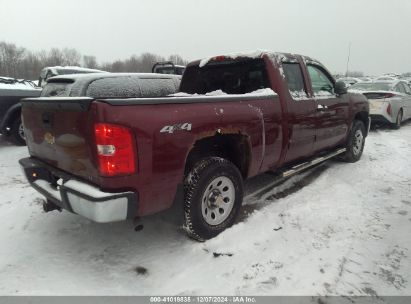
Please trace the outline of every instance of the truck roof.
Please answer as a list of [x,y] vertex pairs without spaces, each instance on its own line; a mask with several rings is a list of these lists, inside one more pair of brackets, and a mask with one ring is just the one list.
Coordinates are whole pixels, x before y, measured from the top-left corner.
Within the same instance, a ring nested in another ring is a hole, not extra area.
[[256,50],[254,51],[244,52],[223,54],[221,55],[209,57],[194,61],[189,64],[189,66],[194,65],[198,65],[202,67],[206,65],[212,61],[217,61],[226,59],[230,59],[234,60],[242,58],[243,59],[253,59],[262,58],[266,55],[270,57],[273,57],[280,61],[297,61],[297,57],[302,57],[305,61],[309,62],[313,62],[318,64],[322,64],[319,61],[308,56],[301,55],[283,52],[277,52],[265,50]]

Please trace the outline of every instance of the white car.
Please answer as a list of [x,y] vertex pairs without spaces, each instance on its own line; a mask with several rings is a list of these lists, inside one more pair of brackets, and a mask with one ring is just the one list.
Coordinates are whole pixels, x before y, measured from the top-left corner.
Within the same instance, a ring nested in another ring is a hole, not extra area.
[[343,77],[336,80],[339,80],[337,81],[343,82],[345,83],[347,87],[349,87],[359,82],[363,82],[358,78],[352,77]]
[[397,80],[396,81],[386,82],[378,81],[370,83],[358,83],[350,87],[349,91],[363,94],[368,98],[370,105],[370,115],[372,123],[389,123],[396,129],[400,128],[402,122],[411,118],[411,89],[406,82]]
[[377,77],[374,81],[383,82],[395,81],[399,79],[398,78],[394,76],[390,76],[384,75],[386,76],[381,76]]

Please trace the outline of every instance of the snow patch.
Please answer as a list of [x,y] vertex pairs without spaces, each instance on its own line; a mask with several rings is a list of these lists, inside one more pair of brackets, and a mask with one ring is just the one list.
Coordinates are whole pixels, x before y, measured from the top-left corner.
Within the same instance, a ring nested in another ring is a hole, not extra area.
[[[234,53],[223,55],[222,54],[223,57],[235,60],[235,59],[242,58],[246,58],[253,59],[260,58],[266,53],[268,53],[268,51],[262,50],[255,50],[257,51],[245,52]],[[215,56],[211,57],[205,58],[201,60],[199,66],[200,68],[205,66],[206,65],[211,61],[220,56]]]
[[221,90],[212,91],[205,94],[190,94],[182,92],[177,93],[168,95],[170,97],[197,97],[201,98],[208,97],[220,97],[224,98],[225,97],[230,98],[234,97],[247,96],[277,96],[277,92],[276,94],[271,88],[265,88],[263,89],[259,89],[255,91],[249,93],[241,94],[228,94]]

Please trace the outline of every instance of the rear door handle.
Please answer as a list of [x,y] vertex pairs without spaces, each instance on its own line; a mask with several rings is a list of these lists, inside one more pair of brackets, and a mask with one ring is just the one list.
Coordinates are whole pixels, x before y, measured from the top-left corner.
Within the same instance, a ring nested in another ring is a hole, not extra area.
[[317,105],[317,110],[320,111],[324,111],[328,109],[328,106],[320,104]]

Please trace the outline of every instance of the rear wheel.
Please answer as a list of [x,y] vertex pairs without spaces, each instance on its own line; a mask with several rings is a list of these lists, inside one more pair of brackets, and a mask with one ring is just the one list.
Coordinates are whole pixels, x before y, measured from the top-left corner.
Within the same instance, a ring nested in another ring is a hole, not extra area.
[[206,240],[216,236],[227,228],[233,225],[243,200],[243,186],[242,177],[237,167],[226,159],[215,157],[211,157],[202,160],[195,164],[193,168],[188,175],[185,182],[185,200],[184,204],[185,222],[185,229],[190,237],[200,241]]
[[401,126],[402,121],[403,117],[403,112],[401,108],[398,113],[396,119],[396,121],[393,125],[392,123],[392,128],[395,129],[399,129]]
[[358,161],[361,157],[363,152],[365,141],[366,134],[365,129],[364,123],[358,120],[354,120],[352,128],[348,137],[345,154],[342,156],[342,160],[348,162],[354,162]]
[[20,146],[22,146],[26,145],[25,135],[24,132],[24,128],[20,116],[13,121],[10,132],[11,138],[12,141],[16,144]]

